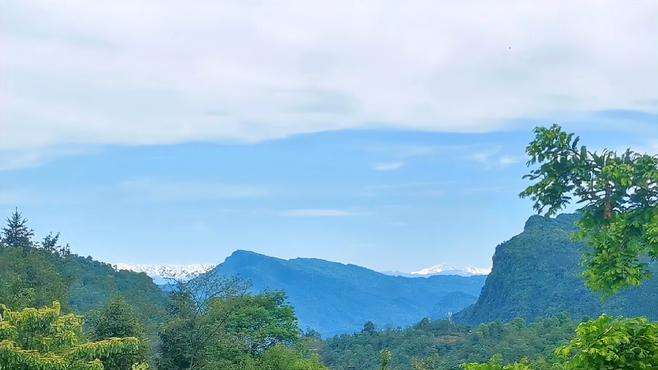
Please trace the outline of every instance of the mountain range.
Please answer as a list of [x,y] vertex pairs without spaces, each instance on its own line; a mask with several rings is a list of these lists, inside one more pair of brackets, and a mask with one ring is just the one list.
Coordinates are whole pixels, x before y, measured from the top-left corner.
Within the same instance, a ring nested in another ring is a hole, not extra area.
[[402,327],[410,325],[426,317],[443,318],[475,302],[485,280],[485,276],[466,276],[439,275],[422,278],[418,277],[413,278],[387,275],[359,266],[309,258],[281,259],[247,251],[238,250],[213,269],[191,280],[192,285],[204,286],[209,281],[236,276],[250,282],[252,291],[281,290],[285,292],[299,319],[302,328],[315,330],[324,336],[359,331],[368,320],[380,327]]
[[210,264],[193,264],[183,265],[161,264],[137,264],[119,263],[112,266],[117,270],[126,270],[140,273],[144,273],[150,277],[156,284],[161,285],[169,284],[174,281],[179,281],[186,282],[199,275],[208,271],[216,265]]

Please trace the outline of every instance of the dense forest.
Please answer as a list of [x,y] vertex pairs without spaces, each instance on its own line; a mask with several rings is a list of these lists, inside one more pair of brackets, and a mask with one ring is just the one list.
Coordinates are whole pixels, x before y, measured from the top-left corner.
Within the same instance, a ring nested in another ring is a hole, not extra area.
[[[522,234],[497,248],[493,269],[476,304],[444,320],[423,319],[408,328],[378,328],[372,321],[365,322],[360,332],[325,338],[313,330],[302,331],[293,305],[282,291],[251,291],[249,282],[237,276],[179,282],[162,291],[146,274],[116,270],[109,265],[73,254],[69,245],[62,245],[59,234],[50,234],[38,242],[27,221],[17,209],[9,216],[0,234],[0,369],[272,369],[410,369],[522,370],[537,369],[655,369],[658,365],[658,325],[645,317],[624,317],[615,315],[642,315],[656,319],[651,302],[655,301],[653,273],[658,252],[658,157],[630,152],[589,152],[575,136],[556,126],[535,129],[536,137],[527,148],[532,169],[527,178],[534,182],[521,195],[534,201],[536,210],[550,217],[531,217]],[[582,205],[577,215],[552,217],[573,199]]]

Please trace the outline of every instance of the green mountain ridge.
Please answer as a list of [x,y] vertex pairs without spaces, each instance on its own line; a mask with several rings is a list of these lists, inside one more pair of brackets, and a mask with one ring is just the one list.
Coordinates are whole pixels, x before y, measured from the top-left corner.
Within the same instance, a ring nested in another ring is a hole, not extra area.
[[[0,296],[6,304],[15,301],[19,307],[21,298],[14,293],[15,285],[32,282],[30,287],[24,286],[20,290],[31,293],[23,298],[31,305],[38,306],[49,305],[54,300],[59,300],[66,309],[86,316],[93,315],[95,310],[100,309],[116,296],[120,296],[135,309],[141,321],[146,324],[150,332],[154,333],[158,322],[163,319],[167,299],[165,294],[146,274],[123,270],[117,271],[111,265],[94,260],[90,257],[83,257],[73,254],[62,255],[35,248],[25,251],[12,247],[1,247],[0,252],[0,288],[6,290]],[[50,291],[55,287],[57,291]]]

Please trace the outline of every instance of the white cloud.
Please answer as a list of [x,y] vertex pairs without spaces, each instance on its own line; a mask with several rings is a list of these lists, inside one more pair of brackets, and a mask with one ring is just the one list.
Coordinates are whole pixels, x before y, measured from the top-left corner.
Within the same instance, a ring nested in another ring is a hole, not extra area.
[[294,209],[281,212],[280,211],[280,215],[286,217],[346,217],[356,215],[353,212],[344,210],[332,209]]
[[87,153],[90,151],[80,148],[65,149],[63,148],[46,148],[48,149],[26,150],[0,150],[0,172],[5,171],[9,171],[26,168],[35,167],[62,157]]
[[256,198],[263,197],[268,195],[268,191],[258,187],[243,185],[226,184],[217,182],[211,182],[191,181],[187,182],[181,181],[172,182],[162,181],[157,181],[153,179],[136,179],[122,182],[117,187],[120,193],[132,199],[144,201],[159,202],[211,201],[216,200],[250,198]]
[[373,169],[377,171],[395,171],[401,168],[405,165],[405,163],[401,161],[395,161],[393,162],[388,162],[378,163],[373,166]]
[[531,2],[413,1],[405,4],[384,0],[317,2],[282,1],[278,2],[215,0],[188,2],[162,0],[91,2],[82,0],[62,2],[27,0],[5,0],[0,13],[0,40],[3,56],[0,61],[0,148],[39,147],[72,143],[161,144],[200,140],[255,141],[299,133],[350,128],[375,127],[467,132],[500,129],[509,120],[612,109],[655,112],[658,95],[658,50],[654,41],[658,30],[658,4],[654,1],[571,1]]
[[500,147],[493,147],[479,150],[467,157],[476,162],[483,164],[487,168],[500,168],[509,166],[520,162],[523,157],[506,154],[501,154],[502,148]]
[[516,164],[520,162],[521,158],[517,156],[505,155],[503,155],[498,158],[498,164],[501,166],[506,166]]

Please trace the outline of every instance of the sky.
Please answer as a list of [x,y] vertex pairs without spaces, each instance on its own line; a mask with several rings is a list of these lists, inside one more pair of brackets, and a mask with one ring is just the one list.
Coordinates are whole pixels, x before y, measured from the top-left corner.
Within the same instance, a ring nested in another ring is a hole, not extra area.
[[219,263],[235,249],[246,249],[286,258],[301,256],[353,263],[381,270],[411,271],[439,263],[488,267],[496,245],[520,232],[532,211],[530,202],[517,197],[526,184],[524,150],[534,126],[560,123],[596,148],[633,149],[654,152],[658,147],[658,5],[653,1],[552,1],[548,2],[422,1],[400,2],[366,0],[357,2],[167,1],[60,2],[7,0],[0,3],[0,212],[7,214],[19,206],[40,235],[57,230],[76,252],[110,262],[145,263]]

